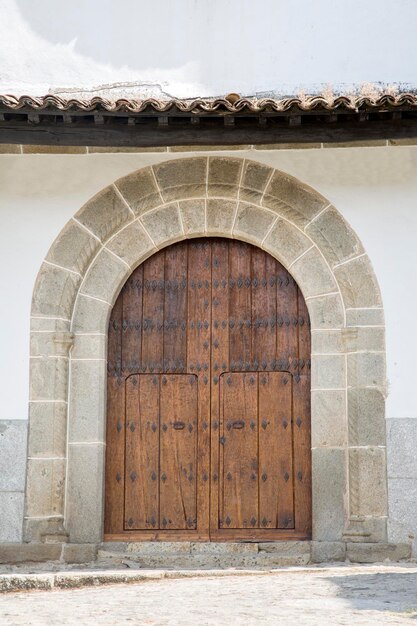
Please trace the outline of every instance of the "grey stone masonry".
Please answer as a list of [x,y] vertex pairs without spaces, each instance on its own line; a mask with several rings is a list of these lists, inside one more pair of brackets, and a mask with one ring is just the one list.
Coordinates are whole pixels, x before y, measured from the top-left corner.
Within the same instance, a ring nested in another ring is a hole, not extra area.
[[159,569],[205,569],[209,568],[222,569],[233,567],[265,568],[276,567],[299,566],[315,563],[346,561],[366,563],[407,560],[410,556],[410,544],[324,542],[312,541],[241,542],[239,543],[227,542],[145,542],[68,543],[50,543],[0,544],[0,564],[15,564],[41,562],[58,562],[72,564],[82,564],[95,563],[97,567],[116,569],[121,567]]
[[392,418],[387,420],[387,461],[389,512],[388,535],[389,540],[393,542],[412,541],[413,556],[417,558],[417,470],[416,461],[417,439],[417,418]]
[[28,424],[27,420],[0,420],[0,542],[22,541],[22,534],[26,468],[27,428]]

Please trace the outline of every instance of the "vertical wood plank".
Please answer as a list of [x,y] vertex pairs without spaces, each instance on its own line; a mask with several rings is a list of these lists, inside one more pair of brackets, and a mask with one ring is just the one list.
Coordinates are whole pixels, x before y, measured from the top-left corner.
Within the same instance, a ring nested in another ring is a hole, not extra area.
[[211,319],[211,245],[209,241],[205,241],[189,242],[188,247],[188,307],[187,311],[188,321],[187,362],[188,372],[198,376],[198,464],[199,470],[197,478],[198,526],[199,533],[209,533],[210,497],[210,403]]
[[293,467],[292,434],[292,378],[290,374],[278,372],[259,373],[259,515],[261,528],[294,528],[294,490]]
[[295,490],[295,511],[297,528],[307,533],[311,533],[312,525],[312,500],[311,485],[312,481],[311,470],[311,342],[310,319],[306,304],[299,288],[297,288],[298,312],[298,371],[294,374],[293,385],[293,391],[294,419],[293,423],[294,437],[294,468]]
[[297,286],[294,280],[281,264],[277,263],[276,285],[277,287],[277,359],[276,368],[271,368],[274,369],[292,371],[298,367],[298,305],[297,301],[298,291]]
[[164,348],[164,372],[180,373],[186,371],[187,343],[187,244],[178,244],[168,248],[165,252],[164,311],[164,332],[163,336]]
[[106,449],[105,490],[105,523],[104,528],[106,533],[119,532],[123,527],[124,493],[124,472],[125,454],[124,439],[125,435],[124,412],[124,380],[121,372],[122,330],[122,294],[120,294],[114,306],[110,316],[108,331],[107,394]]
[[164,312],[164,252],[155,255],[146,261],[143,268],[143,308],[142,331],[142,373],[147,373],[162,372],[163,368]]
[[271,364],[275,364],[276,354],[276,328],[277,298],[275,278],[277,273],[277,261],[258,248],[253,248],[251,257],[252,293],[251,297],[252,303],[252,315],[251,319],[252,333],[252,347],[253,369],[263,371],[271,369]]
[[221,487],[221,527],[230,529],[253,528],[258,528],[258,391],[257,374],[227,373],[221,376],[222,411],[221,420]]
[[303,296],[299,288],[297,289],[298,303],[298,365],[299,373],[310,376],[311,368],[311,333],[309,313]]
[[111,312],[109,321],[108,332],[108,349],[107,370],[108,376],[116,376],[120,378],[122,377],[122,325],[123,303],[123,296],[124,288],[123,288]]
[[109,376],[107,380],[107,417],[105,485],[105,520],[104,529],[105,533],[113,533],[120,532],[124,526],[124,498],[125,434],[125,424],[124,415],[125,407],[124,380],[115,376]]
[[312,523],[311,465],[311,421],[310,417],[311,413],[311,388],[309,375],[301,375],[296,374],[293,379],[293,411],[294,455],[294,482],[295,516],[296,527],[300,532],[311,533]]
[[219,454],[220,422],[220,391],[221,373],[229,370],[229,244],[227,240],[212,240],[212,252],[211,273],[212,287],[211,310],[212,314],[211,327],[211,481],[210,504],[210,528],[213,533],[219,529],[219,496],[220,458]]
[[230,290],[229,301],[229,317],[230,367],[231,371],[248,371],[252,369],[252,325],[251,302],[251,248],[248,244],[233,241],[229,243],[230,248],[229,265],[229,286]]
[[126,283],[122,291],[123,301],[122,330],[122,370],[124,375],[128,376],[132,373],[139,373],[141,370],[141,350],[142,328],[142,306],[143,284],[143,266],[139,266],[132,274]]
[[198,386],[197,377],[193,375],[161,375],[160,392],[160,529],[197,529],[197,494],[196,486],[198,469],[197,464],[197,400]]
[[126,455],[125,488],[125,530],[142,529],[157,529],[159,525],[159,375],[133,375],[126,379]]

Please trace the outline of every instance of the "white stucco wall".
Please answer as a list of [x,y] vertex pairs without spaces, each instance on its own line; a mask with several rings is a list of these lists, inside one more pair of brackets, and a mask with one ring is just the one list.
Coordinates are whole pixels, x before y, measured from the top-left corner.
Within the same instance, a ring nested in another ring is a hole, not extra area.
[[[219,95],[234,91],[247,95],[259,92],[297,93],[301,89],[314,91],[327,84],[337,89],[368,82],[399,83],[417,83],[415,75],[417,4],[414,0],[393,0],[381,4],[378,0],[339,2],[329,0],[289,2],[285,0],[209,0],[178,0],[174,2],[153,3],[142,0],[75,0],[61,8],[54,0],[0,0],[0,92],[28,93],[42,95],[52,88],[87,88],[104,84],[113,85],[112,91],[117,94],[136,91],[142,95],[173,95],[183,97]],[[121,82],[133,83],[122,87]]]
[[[417,147],[379,147],[375,148],[354,148],[232,152],[228,154],[257,159],[294,175],[328,197],[356,231],[371,259],[381,287],[386,319],[389,392],[387,403],[388,486],[389,492],[389,541],[413,543],[413,554],[417,556],[417,465],[415,453],[417,442],[417,400],[414,361],[417,345],[414,319],[417,308],[417,290],[415,286],[417,251],[415,240],[417,229]],[[38,269],[52,242],[62,227],[85,201],[115,179],[145,165],[187,155],[187,153],[144,153],[140,154],[31,155],[0,155],[0,283],[2,290],[2,305],[0,309],[0,449],[2,480],[0,486],[0,542],[21,540],[24,494],[24,479],[28,391],[29,323],[31,296]]]
[[[359,148],[233,152],[229,154],[254,158],[290,173],[311,185],[328,198],[342,213],[360,237],[371,259],[381,287],[386,318],[389,392],[387,406],[387,418],[417,418],[417,395],[415,391],[414,355],[417,351],[417,337],[414,320],[417,307],[417,293],[413,280],[417,263],[417,248],[415,241],[417,226],[417,147]],[[0,419],[23,419],[27,417],[29,320],[31,294],[39,267],[49,247],[61,228],[87,199],[118,177],[145,165],[185,155],[174,153],[138,154],[38,155],[0,155],[0,281],[3,296],[0,311]]]

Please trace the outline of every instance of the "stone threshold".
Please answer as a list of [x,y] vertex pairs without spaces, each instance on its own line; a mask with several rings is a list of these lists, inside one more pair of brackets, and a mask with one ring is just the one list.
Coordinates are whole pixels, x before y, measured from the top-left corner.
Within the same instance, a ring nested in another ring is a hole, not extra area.
[[278,541],[276,542],[242,542],[238,543],[218,542],[108,542],[97,544],[60,543],[46,543],[0,544],[0,563],[7,567],[46,563],[50,563],[53,571],[61,564],[72,565],[80,564],[107,569],[114,568],[192,570],[239,568],[267,569],[273,567],[299,566],[335,562],[368,563],[395,562],[411,560],[411,548],[409,544],[350,542],[291,541]]

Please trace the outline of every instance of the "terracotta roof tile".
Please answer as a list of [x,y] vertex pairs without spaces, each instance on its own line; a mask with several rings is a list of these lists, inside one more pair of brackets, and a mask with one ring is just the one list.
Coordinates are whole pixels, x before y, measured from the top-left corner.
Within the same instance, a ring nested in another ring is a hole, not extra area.
[[179,99],[161,100],[152,98],[146,99],[125,99],[111,100],[99,97],[94,97],[90,99],[65,99],[55,95],[48,95],[41,97],[4,95],[0,95],[0,106],[16,111],[29,108],[34,111],[53,109],[64,111],[74,111],[87,112],[98,111],[138,113],[153,109],[157,113],[176,111],[186,113],[212,113],[226,111],[231,113],[288,112],[305,112],[321,110],[334,111],[357,111],[361,109],[369,109],[380,110],[406,107],[417,108],[417,94],[411,93],[403,93],[396,95],[385,93],[376,96],[349,96],[343,95],[335,97],[316,96],[294,97],[278,99],[266,98],[240,98],[233,102],[225,98],[207,99],[200,98],[194,99]]

